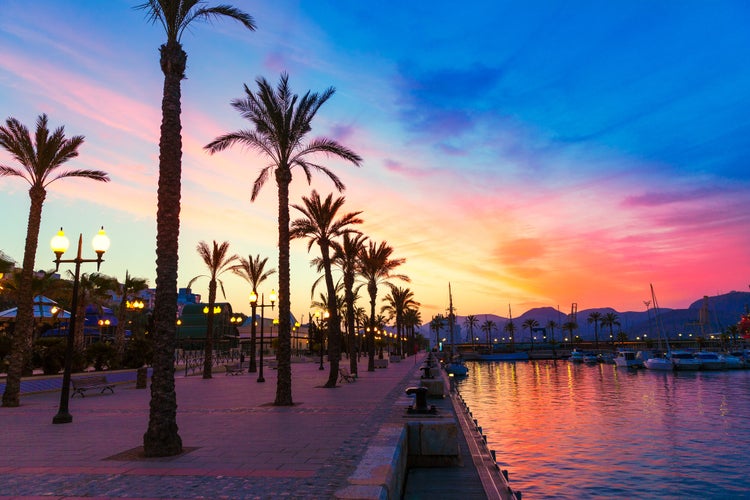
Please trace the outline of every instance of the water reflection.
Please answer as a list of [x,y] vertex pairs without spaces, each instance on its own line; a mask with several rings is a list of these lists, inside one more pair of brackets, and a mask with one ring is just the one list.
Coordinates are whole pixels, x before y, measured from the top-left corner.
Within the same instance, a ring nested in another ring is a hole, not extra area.
[[525,498],[592,498],[596,497],[681,498],[750,498],[750,482],[745,471],[748,462],[746,449],[750,436],[750,371],[671,373],[619,369],[612,365],[576,365],[563,361],[537,361],[533,362],[469,362],[470,376],[456,382],[459,390],[487,435],[489,447],[495,450],[502,468],[508,469],[513,488],[522,491]]

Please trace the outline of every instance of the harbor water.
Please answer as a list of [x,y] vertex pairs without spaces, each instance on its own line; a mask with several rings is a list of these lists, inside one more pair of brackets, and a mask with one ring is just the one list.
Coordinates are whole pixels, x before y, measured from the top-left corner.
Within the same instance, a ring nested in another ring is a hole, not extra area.
[[489,448],[495,450],[500,468],[508,470],[512,489],[522,491],[524,499],[553,498],[750,498],[750,370],[668,373],[620,368],[607,364],[587,365],[556,361],[495,362],[467,362],[469,375],[456,381],[456,386],[486,436]]

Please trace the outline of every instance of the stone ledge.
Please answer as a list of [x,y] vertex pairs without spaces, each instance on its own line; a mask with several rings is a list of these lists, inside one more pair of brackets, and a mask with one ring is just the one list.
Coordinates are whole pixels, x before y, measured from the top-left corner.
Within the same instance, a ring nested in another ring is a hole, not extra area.
[[334,498],[350,500],[355,499],[396,499],[401,497],[406,476],[407,464],[406,445],[407,447],[406,428],[403,424],[387,424],[382,426],[363,456],[353,474],[347,479],[350,485],[335,492]]

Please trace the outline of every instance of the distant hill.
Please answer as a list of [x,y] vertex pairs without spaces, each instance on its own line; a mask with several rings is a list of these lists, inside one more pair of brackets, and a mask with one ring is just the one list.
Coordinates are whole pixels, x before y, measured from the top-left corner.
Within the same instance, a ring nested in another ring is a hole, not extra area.
[[[658,318],[666,333],[673,335],[679,333],[701,334],[701,310],[707,301],[707,313],[703,326],[704,334],[724,331],[728,326],[737,323],[750,304],[750,293],[733,291],[726,294],[697,299],[686,309],[676,309],[660,308]],[[610,312],[617,314],[620,326],[614,328],[615,335],[620,329],[631,338],[645,334],[653,337],[657,336],[656,315],[654,310],[620,312],[610,308],[596,308],[577,311],[578,329],[575,333],[586,339],[594,339],[594,325],[589,323],[587,319],[591,312],[597,311],[604,315]],[[561,332],[559,325],[569,321],[569,314],[550,307],[533,308],[512,319],[516,326],[516,339],[521,342],[528,338],[529,332],[520,326],[526,319],[533,318],[543,327],[553,320],[558,325],[555,329],[555,338],[560,338]],[[480,328],[488,319],[494,322],[496,328],[493,332],[494,337],[504,337],[503,329],[509,318],[492,314],[477,314],[478,324],[474,331],[474,336],[484,340],[486,335]],[[455,333],[456,342],[470,342],[470,338],[465,322],[466,316],[457,316]],[[429,330],[429,317],[418,331],[428,338],[434,338],[434,333]],[[599,329],[599,340],[607,339],[609,335],[608,329]],[[448,329],[446,324],[440,335],[447,338]]]

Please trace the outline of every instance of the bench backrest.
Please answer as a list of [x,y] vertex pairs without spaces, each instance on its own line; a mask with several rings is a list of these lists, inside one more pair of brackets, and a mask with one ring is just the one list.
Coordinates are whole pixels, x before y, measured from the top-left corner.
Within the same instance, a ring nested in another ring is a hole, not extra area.
[[88,376],[85,376],[73,378],[72,382],[74,386],[94,385],[101,384],[107,384],[106,376],[102,375],[92,375]]

